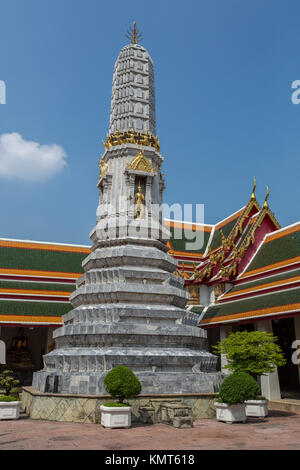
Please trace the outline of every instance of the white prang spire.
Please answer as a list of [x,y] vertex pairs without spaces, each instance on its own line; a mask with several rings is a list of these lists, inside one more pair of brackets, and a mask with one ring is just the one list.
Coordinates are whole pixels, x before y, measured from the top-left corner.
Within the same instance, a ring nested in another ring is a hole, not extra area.
[[155,91],[154,80],[154,68],[152,59],[146,49],[140,45],[136,43],[136,37],[134,36],[131,44],[123,47],[115,64],[113,78],[109,134],[113,134],[117,131],[122,132],[134,129],[136,132],[143,133],[147,131],[154,136],[156,135]]

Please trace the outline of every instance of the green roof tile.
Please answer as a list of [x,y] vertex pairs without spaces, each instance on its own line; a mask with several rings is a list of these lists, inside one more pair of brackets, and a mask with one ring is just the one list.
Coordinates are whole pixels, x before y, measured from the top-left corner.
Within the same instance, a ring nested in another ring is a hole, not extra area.
[[[188,243],[192,244],[195,239],[195,232],[186,228],[182,230],[177,229],[181,239],[176,238],[174,233],[175,229],[174,227],[169,227],[170,233],[170,240],[173,250],[178,251],[186,251],[190,253],[204,253],[207,244],[210,236],[210,232],[203,231],[203,243],[201,247],[198,246],[194,249],[189,248],[188,250],[185,245]],[[186,233],[190,234],[190,238],[186,238]]]
[[271,241],[262,245],[256,254],[254,258],[247,268],[246,272],[244,273],[254,270],[273,264],[296,257],[300,255],[300,229],[298,232],[294,232],[282,237]]
[[271,276],[268,276],[257,280],[246,282],[241,283],[233,287],[228,293],[233,294],[233,293],[237,293],[241,290],[249,288],[261,286],[265,284],[275,282],[277,281],[288,280],[293,277],[300,276],[300,269],[296,269],[298,270],[294,270],[275,275]]
[[83,260],[87,257],[87,253],[65,252],[46,250],[41,250],[7,247],[0,247],[0,268],[13,269],[33,270],[50,271],[64,272],[79,273],[83,272],[81,265]]
[[71,284],[72,283],[57,283],[35,282],[18,281],[4,280],[0,280],[0,289],[17,289],[32,290],[55,291],[66,291],[71,292],[75,290],[75,283]]
[[266,308],[277,307],[296,303],[300,303],[300,287],[292,289],[286,290],[263,295],[259,295],[238,301],[224,302],[210,306],[205,313],[202,320],[209,319],[217,317],[244,313]]
[[61,316],[70,311],[72,307],[70,303],[54,302],[40,302],[0,300],[0,315],[13,315],[36,316],[52,316],[57,317]]

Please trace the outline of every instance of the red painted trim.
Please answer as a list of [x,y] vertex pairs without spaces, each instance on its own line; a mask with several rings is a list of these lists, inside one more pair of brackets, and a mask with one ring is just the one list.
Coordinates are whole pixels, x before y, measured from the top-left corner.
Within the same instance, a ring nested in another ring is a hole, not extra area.
[[23,276],[8,275],[4,275],[0,274],[0,279],[7,280],[28,281],[36,282],[55,283],[63,283],[65,284],[69,283],[71,284],[75,284],[77,279],[63,279],[39,277]]
[[25,295],[19,294],[21,295],[4,294],[0,293],[0,298],[5,299],[12,300],[28,300],[43,301],[47,301],[60,302],[69,303],[68,297],[64,297],[52,296],[51,297],[39,295],[33,296],[29,295]]
[[55,327],[59,328],[64,325],[61,324],[56,324],[58,323],[52,324],[33,324],[35,323],[26,326],[26,324],[22,323],[0,323],[0,327],[17,327],[15,326],[26,328],[42,328]]
[[258,273],[248,277],[244,277],[235,281],[234,284],[235,285],[249,282],[253,280],[258,280],[263,278],[266,277],[278,274],[289,271],[295,270],[300,268],[300,263],[296,263],[291,265],[286,265],[282,267],[260,273]]

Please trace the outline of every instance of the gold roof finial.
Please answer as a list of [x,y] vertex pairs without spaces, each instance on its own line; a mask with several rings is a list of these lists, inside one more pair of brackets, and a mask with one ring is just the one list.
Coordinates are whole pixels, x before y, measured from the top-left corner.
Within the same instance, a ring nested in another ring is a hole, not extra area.
[[267,202],[269,195],[269,188],[266,184],[267,192],[267,194],[265,198],[265,200],[263,206],[264,208],[268,208],[268,202]]
[[254,185],[251,196],[251,199],[255,199],[256,182],[256,178],[254,176]]
[[133,29],[131,26],[129,29],[126,36],[129,40],[130,39],[131,44],[137,44],[143,39],[142,36],[142,35],[136,26],[136,22],[134,20],[133,25]]

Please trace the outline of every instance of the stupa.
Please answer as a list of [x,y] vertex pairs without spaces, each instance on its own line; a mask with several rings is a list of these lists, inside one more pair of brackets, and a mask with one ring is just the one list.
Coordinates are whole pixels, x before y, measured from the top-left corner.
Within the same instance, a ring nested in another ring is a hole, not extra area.
[[134,371],[141,381],[143,394],[189,393],[214,392],[219,387],[220,375],[216,370],[216,357],[208,352],[208,345],[205,331],[197,327],[197,316],[184,309],[189,296],[183,287],[184,279],[174,274],[178,264],[168,252],[167,241],[170,235],[162,222],[162,199],[164,183],[161,167],[163,160],[156,132],[154,69],[152,60],[146,49],[139,44],[140,35],[135,24],[129,33],[130,44],[122,48],[114,68],[109,133],[104,144],[105,150],[100,162],[99,195],[99,205],[97,211],[97,224],[90,234],[92,250],[83,263],[84,272],[70,298],[73,309],[63,317],[63,325],[54,332],[56,348],[44,357],[44,369],[34,374],[33,387],[42,392],[97,395],[105,393],[103,382],[106,373],[116,365],[126,365]]

